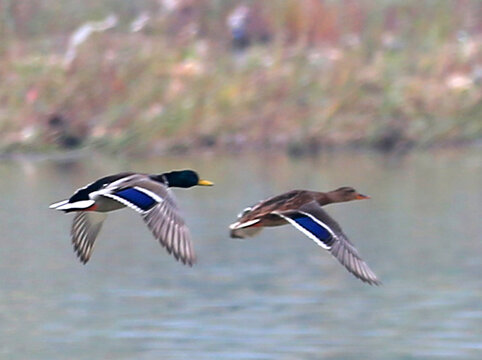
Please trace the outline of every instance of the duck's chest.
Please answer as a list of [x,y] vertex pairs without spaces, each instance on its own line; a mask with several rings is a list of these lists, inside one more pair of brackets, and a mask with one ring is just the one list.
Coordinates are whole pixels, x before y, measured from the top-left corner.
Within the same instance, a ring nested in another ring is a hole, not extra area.
[[117,201],[114,200],[103,196],[100,196],[95,199],[95,204],[96,206],[95,211],[100,212],[108,212],[120,209],[126,207],[126,206]]
[[288,223],[288,222],[279,216],[274,214],[267,214],[260,218],[260,222],[257,223],[256,226],[270,227],[284,225]]

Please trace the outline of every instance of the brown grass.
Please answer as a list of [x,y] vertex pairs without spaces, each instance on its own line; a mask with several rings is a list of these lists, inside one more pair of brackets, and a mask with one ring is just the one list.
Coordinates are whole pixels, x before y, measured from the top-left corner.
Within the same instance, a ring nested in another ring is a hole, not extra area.
[[[67,68],[61,64],[67,41],[64,29],[73,29],[72,23],[50,23],[53,10],[61,13],[73,5],[68,2],[51,10],[39,5],[34,9],[48,21],[28,23],[32,8],[11,10],[16,24],[3,29],[8,39],[3,46],[0,61],[0,130],[3,134],[0,145],[5,150],[51,149],[59,146],[59,136],[75,136],[83,144],[111,150],[135,153],[185,151],[202,148],[240,149],[247,148],[287,149],[296,153],[318,150],[324,146],[369,145],[386,150],[473,140],[481,137],[482,98],[481,83],[482,34],[475,16],[482,8],[476,1],[396,2],[379,5],[369,1],[289,1],[251,2],[257,10],[256,26],[270,32],[270,42],[253,45],[241,54],[230,49],[225,17],[235,2],[229,1],[220,4],[208,1],[186,4],[194,11],[169,16],[157,15],[145,33],[129,34],[124,23],[107,33],[95,34],[80,46],[77,59]],[[66,121],[62,128],[49,126],[50,114],[61,114]],[[101,12],[99,7],[88,1],[82,11]],[[185,30],[190,23],[198,27],[197,35]],[[130,14],[123,2],[118,10],[127,18]],[[153,2],[145,1],[145,6],[154,8]],[[110,1],[101,2],[107,9]]]

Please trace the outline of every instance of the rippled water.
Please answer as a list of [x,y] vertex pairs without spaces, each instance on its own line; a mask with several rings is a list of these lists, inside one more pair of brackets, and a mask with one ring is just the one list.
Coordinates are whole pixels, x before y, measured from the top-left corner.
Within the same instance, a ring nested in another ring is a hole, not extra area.
[[[478,151],[413,154],[401,159],[389,159],[376,154],[331,154],[315,159],[294,159],[268,156],[167,158],[145,161],[88,156],[78,161],[4,161],[0,163],[1,228],[0,295],[0,359],[389,359],[480,359],[482,355],[482,235],[482,159]],[[48,204],[70,195],[72,191],[98,177],[123,170],[154,172],[183,167],[196,168],[204,178],[217,182],[215,187],[175,191],[192,231],[199,262],[194,268],[183,267],[172,259],[154,240],[140,218],[128,210],[120,211],[108,217],[91,260],[85,267],[78,262],[71,249],[69,230],[72,217],[48,209]],[[229,240],[226,227],[243,207],[265,197],[294,188],[329,190],[342,185],[350,185],[372,196],[372,200],[334,205],[326,208],[342,225],[365,259],[385,283],[380,287],[370,287],[354,278],[312,241],[288,226],[266,230],[250,241]]]

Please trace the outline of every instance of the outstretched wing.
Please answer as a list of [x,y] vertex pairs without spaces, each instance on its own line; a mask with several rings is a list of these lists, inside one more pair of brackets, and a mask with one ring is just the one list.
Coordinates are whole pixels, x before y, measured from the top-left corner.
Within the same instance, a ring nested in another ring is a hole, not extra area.
[[185,264],[192,266],[195,262],[195,255],[190,237],[189,230],[182,217],[167,187],[159,183],[146,179],[136,179],[135,184],[125,184],[124,187],[113,192],[101,195],[117,201],[131,208],[140,214],[155,237],[167,250],[171,254],[178,260]]
[[77,212],[74,217],[71,232],[72,243],[75,251],[81,262],[85,264],[90,258],[96,238],[107,215],[103,213],[93,212]]
[[171,252],[175,258],[183,263],[191,266],[195,263],[196,259],[189,230],[187,226],[182,218],[175,209],[174,209],[165,201],[155,206],[150,210],[142,215],[143,218],[147,225],[154,235],[171,255]]
[[315,202],[312,202],[303,206],[298,211],[287,211],[275,213],[291,224],[297,229],[313,240],[320,246],[327,250],[350,272],[359,279],[372,285],[382,284],[375,274],[361,258],[357,250],[344,233],[338,223],[333,219]]

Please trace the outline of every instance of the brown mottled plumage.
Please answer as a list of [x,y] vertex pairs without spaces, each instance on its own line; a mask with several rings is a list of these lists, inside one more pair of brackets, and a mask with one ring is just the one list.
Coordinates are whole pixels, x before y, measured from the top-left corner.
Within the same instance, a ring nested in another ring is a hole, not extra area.
[[278,226],[290,223],[322,247],[330,251],[346,268],[350,272],[359,279],[372,285],[379,285],[380,281],[366,263],[362,260],[353,244],[348,239],[337,222],[333,219],[323,210],[322,206],[332,203],[343,202],[354,200],[368,199],[369,197],[359,193],[351,187],[343,187],[326,193],[304,190],[294,190],[266,199],[251,207],[245,209],[240,215],[238,221],[230,225],[230,235],[234,238],[243,238],[257,234],[263,227]]

